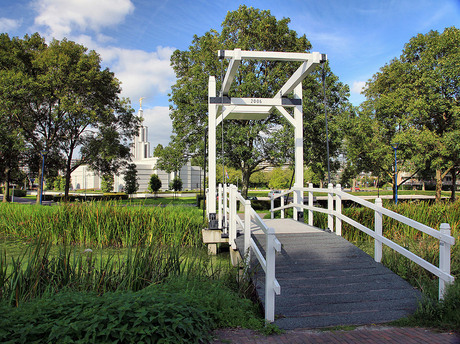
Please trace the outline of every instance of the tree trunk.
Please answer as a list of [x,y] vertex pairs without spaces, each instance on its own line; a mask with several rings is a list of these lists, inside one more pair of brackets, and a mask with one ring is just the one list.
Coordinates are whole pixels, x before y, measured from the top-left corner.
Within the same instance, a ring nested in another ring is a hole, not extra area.
[[457,172],[456,168],[452,168],[451,171],[452,178],[451,195],[451,201],[454,202],[455,202],[456,196],[456,178]]
[[245,166],[242,170],[242,194],[243,198],[247,199],[249,186],[249,181],[251,173],[251,171]]
[[42,173],[42,165],[41,162],[39,166],[38,177],[38,182],[37,193],[36,204],[40,204],[40,196],[42,192]]
[[67,200],[68,202],[70,185],[71,175],[71,161],[72,160],[68,159],[66,168],[65,172],[65,186],[64,195],[64,199],[65,203]]
[[5,170],[6,180],[4,184],[4,187],[3,202],[9,202],[10,200],[9,188],[10,174],[10,169],[8,168],[6,169]]
[[442,182],[442,172],[440,169],[436,169],[436,194],[435,192],[436,198],[436,202],[438,202],[441,200]]

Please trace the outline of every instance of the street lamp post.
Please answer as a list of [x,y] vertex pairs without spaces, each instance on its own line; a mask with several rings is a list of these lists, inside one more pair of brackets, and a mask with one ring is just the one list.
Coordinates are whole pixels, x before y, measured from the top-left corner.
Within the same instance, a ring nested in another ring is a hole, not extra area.
[[395,204],[397,204],[398,196],[398,192],[397,175],[397,149],[399,145],[398,143],[392,143],[391,145],[394,150],[395,160],[395,170],[394,174],[395,192]]
[[42,168],[41,172],[40,191],[40,205],[42,205],[43,196],[43,192],[44,176],[44,167],[45,157],[47,153],[46,151],[40,151],[40,153],[42,157]]

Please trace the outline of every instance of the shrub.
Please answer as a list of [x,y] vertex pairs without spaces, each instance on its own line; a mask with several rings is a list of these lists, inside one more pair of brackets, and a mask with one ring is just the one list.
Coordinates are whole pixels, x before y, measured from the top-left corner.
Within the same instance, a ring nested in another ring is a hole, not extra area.
[[137,174],[137,169],[135,164],[129,164],[124,177],[125,186],[125,190],[127,194],[131,194],[136,193],[139,187],[138,179]]
[[101,190],[106,193],[109,193],[113,191],[114,183],[114,179],[113,175],[107,174],[105,175],[103,175],[101,181]]
[[156,194],[160,189],[162,185],[162,183],[157,174],[152,174],[150,178],[149,185],[149,191]]
[[170,188],[171,189],[175,191],[181,191],[183,186],[183,185],[182,181],[180,177],[175,177],[172,181],[169,186]]

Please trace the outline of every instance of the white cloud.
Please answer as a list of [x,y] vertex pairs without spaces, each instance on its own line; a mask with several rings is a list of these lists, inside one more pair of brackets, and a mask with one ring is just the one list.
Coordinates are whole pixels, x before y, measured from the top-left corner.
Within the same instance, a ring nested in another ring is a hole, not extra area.
[[156,146],[161,143],[163,146],[167,146],[170,141],[170,137],[172,133],[172,122],[169,116],[169,108],[166,106],[159,106],[152,108],[143,110],[143,116],[144,120],[143,124],[148,127],[148,139],[151,145],[151,152],[153,155],[153,151]]
[[174,82],[175,76],[174,72],[170,65],[170,57],[175,48],[167,47],[157,47],[156,52],[148,52],[140,50],[133,50],[112,47],[108,48],[103,48],[99,51],[103,59],[104,63],[109,63],[116,76],[122,83],[123,95],[129,97],[133,100],[142,97],[147,97],[149,102],[158,95],[167,93]]
[[7,32],[11,30],[16,29],[21,25],[21,21],[2,17],[1,19],[0,17],[0,32]]
[[114,72],[116,77],[121,81],[122,92],[122,96],[130,98],[133,106],[137,108],[139,97],[146,97],[144,104],[158,103],[158,98],[163,97],[169,92],[171,87],[175,81],[175,74],[170,64],[170,56],[176,48],[157,46],[156,51],[150,52],[139,50],[126,49],[112,46],[103,47],[96,42],[88,35],[81,35],[72,39],[95,51],[100,54],[104,65],[109,66],[110,70]]
[[102,28],[115,25],[123,21],[125,16],[133,12],[134,6],[130,0],[68,0],[64,1],[60,0],[36,0],[34,5],[39,15],[35,19],[35,24],[48,27],[50,35],[58,39],[60,39],[72,33],[75,29],[83,31],[90,30],[97,32]]
[[360,94],[365,89],[366,83],[365,81],[354,81],[351,88],[351,93]]

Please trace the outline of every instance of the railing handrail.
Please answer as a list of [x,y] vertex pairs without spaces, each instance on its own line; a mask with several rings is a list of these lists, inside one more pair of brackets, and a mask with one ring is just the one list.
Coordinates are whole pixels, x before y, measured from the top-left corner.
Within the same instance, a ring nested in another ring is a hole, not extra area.
[[[295,187],[280,194],[273,194],[271,198],[271,208],[272,218],[275,211],[282,211],[282,217],[284,217],[284,210],[293,207],[293,208],[309,210],[328,214],[328,223],[329,229],[333,231],[333,217],[335,217],[336,227],[336,234],[341,236],[341,231],[342,221],[344,221],[375,239],[375,254],[374,259],[380,263],[382,256],[382,244],[386,245],[435,275],[439,277],[439,297],[442,298],[445,287],[445,283],[452,283],[455,279],[450,273],[450,247],[455,244],[455,238],[450,235],[450,225],[442,223],[439,231],[435,229],[385,208],[383,208],[381,199],[377,198],[375,204],[361,198],[343,191],[339,184],[334,188],[330,183],[327,189],[323,188],[314,188],[311,183],[308,187]],[[383,236],[382,231],[382,214],[433,237],[440,241],[440,261],[439,268],[403,247]],[[280,207],[274,208],[274,199],[280,197],[284,194],[288,194],[294,191],[301,191],[309,193],[309,200],[312,199],[311,194],[320,192],[328,194],[328,208],[319,208],[314,206],[310,200],[308,205],[304,205],[302,200],[301,204],[290,203],[284,206],[283,198]],[[350,200],[362,205],[373,210],[375,214],[375,228],[373,230],[342,214],[342,207],[341,202],[344,200]],[[309,224],[313,226],[313,220],[309,215]],[[335,198],[336,206],[335,211],[333,205],[333,198]]]
[[[281,244],[275,235],[275,232],[273,228],[268,227],[252,207],[250,200],[245,200],[237,190],[236,186],[232,185],[222,188],[219,184],[219,198],[224,200],[223,204],[219,204],[219,210],[225,214],[218,217],[228,219],[228,226],[229,244],[236,250],[236,245],[235,240],[237,236],[237,223],[244,229],[244,241],[245,263],[249,267],[251,251],[254,254],[265,272],[265,319],[270,322],[274,322],[275,312],[275,294],[280,295],[280,286],[275,277],[275,252],[281,252]],[[254,224],[263,231],[266,241],[265,258],[254,240],[251,236],[251,224]],[[243,222],[237,214],[237,202],[243,203],[245,211],[245,218]]]

